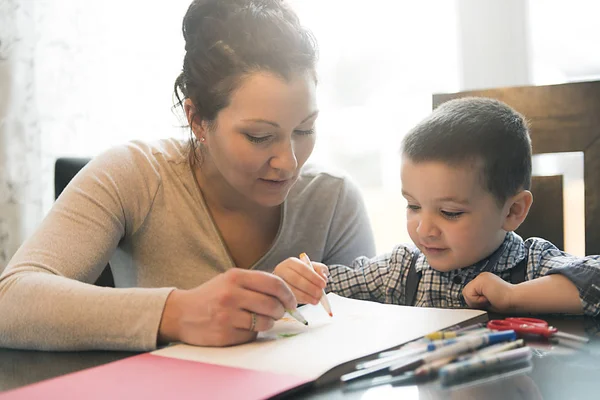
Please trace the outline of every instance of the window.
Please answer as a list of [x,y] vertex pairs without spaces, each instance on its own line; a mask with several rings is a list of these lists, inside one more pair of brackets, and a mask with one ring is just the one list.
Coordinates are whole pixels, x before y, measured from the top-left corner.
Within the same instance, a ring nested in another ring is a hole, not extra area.
[[348,172],[362,188],[375,233],[378,252],[389,251],[395,243],[411,242],[405,227],[405,202],[400,193],[400,179],[399,146],[403,135],[431,111],[431,95],[435,92],[458,91],[458,71],[455,3],[446,1],[405,2],[382,0],[371,1],[313,0],[294,0],[294,4],[303,22],[313,31],[319,43],[320,59],[318,68],[320,114],[318,122],[318,141],[312,161],[334,165]]

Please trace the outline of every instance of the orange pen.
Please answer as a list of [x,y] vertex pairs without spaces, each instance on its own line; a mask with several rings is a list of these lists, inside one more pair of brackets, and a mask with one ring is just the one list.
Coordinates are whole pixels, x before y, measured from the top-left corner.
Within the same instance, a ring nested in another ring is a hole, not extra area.
[[[321,298],[320,299],[320,303],[331,318],[333,315],[331,309],[331,307],[325,292],[323,289],[323,294]],[[306,253],[302,253],[299,257],[302,261],[314,269],[314,267],[307,254]]]

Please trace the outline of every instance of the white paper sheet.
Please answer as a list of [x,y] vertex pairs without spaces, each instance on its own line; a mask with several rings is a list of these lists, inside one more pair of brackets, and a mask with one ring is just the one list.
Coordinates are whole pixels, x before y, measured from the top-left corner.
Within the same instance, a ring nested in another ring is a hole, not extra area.
[[304,326],[287,315],[269,331],[260,334],[256,342],[224,348],[202,347],[179,344],[155,351],[151,354],[182,359],[250,369],[289,374],[315,379],[328,370],[342,363],[413,340],[431,332],[439,330],[484,314],[484,311],[464,309],[444,309],[398,306],[344,298],[333,294],[328,294],[334,317],[329,317],[321,306],[306,305],[298,309],[309,322],[309,326]]

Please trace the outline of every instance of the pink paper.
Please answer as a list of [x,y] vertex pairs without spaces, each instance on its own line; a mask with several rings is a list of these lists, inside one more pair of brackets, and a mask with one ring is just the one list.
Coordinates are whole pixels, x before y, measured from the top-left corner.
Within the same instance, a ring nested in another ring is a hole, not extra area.
[[42,398],[103,400],[112,399],[143,399],[147,400],[158,399],[264,399],[308,382],[307,378],[216,365],[157,356],[146,353],[85,370],[37,383],[0,394],[0,400]]

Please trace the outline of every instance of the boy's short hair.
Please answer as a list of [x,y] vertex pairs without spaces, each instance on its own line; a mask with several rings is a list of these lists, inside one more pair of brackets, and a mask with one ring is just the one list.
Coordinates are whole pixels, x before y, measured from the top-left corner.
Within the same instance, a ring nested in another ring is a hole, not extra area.
[[469,162],[483,162],[482,177],[483,186],[495,197],[499,204],[503,204],[509,197],[521,190],[530,188],[532,167],[531,154],[531,142],[527,123],[523,116],[503,102],[483,97],[467,97],[446,102],[441,105],[409,132],[402,141],[402,154],[414,162],[431,161],[441,161],[455,166]]

